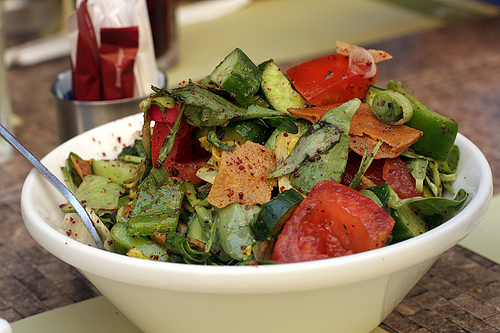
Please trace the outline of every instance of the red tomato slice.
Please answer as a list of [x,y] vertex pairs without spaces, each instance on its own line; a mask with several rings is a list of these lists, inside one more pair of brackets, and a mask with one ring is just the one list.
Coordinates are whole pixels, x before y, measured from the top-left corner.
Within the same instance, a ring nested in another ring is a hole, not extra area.
[[385,163],[383,167],[382,174],[383,179],[388,182],[390,186],[398,195],[401,199],[419,196],[423,195],[416,187],[416,183],[414,178],[411,173],[406,164],[402,159],[398,158],[394,158],[392,159],[386,159]]
[[292,216],[286,223],[277,241],[271,259],[281,263],[289,263],[315,260],[341,256],[379,248],[385,244],[393,228],[395,222],[389,214],[369,198],[348,187],[333,181],[324,180],[318,183],[299,205]]
[[[210,156],[207,151],[202,148],[197,140],[193,138],[193,133],[194,127],[186,123],[185,119],[182,119],[179,130],[176,136],[174,145],[164,164],[172,176],[180,177],[197,185],[203,184],[205,182],[196,176],[196,172],[205,165]],[[152,138],[152,160],[154,164],[157,161],[160,150],[167,135],[168,135],[173,124],[172,122],[155,122]]]
[[[341,179],[341,184],[349,186],[352,181],[357,173],[358,172],[362,157],[355,152],[351,151],[349,154],[348,161],[343,175]],[[372,182],[373,182],[373,186],[381,184],[385,182],[382,176],[382,170],[386,159],[374,159],[367,170],[363,176],[367,178]],[[362,182],[357,190],[360,190],[364,188]]]
[[295,66],[287,70],[286,73],[296,89],[307,101],[313,105],[320,106],[337,103],[343,103],[353,98],[357,98],[364,99],[369,86],[375,84],[378,71],[372,78],[363,78],[362,74],[356,73],[349,69],[349,57],[336,53],[311,60]]

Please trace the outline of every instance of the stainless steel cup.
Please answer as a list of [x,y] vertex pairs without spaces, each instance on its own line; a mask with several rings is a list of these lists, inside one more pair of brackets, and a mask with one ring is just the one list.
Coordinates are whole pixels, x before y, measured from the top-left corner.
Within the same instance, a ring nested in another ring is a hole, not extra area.
[[[77,101],[69,99],[71,92],[71,71],[60,73],[57,80],[52,86],[51,90],[55,107],[58,135],[59,140],[61,143],[92,128],[129,115],[135,114],[140,112],[139,103],[149,96],[107,101]],[[166,88],[166,78],[164,73],[158,71],[158,88]]]

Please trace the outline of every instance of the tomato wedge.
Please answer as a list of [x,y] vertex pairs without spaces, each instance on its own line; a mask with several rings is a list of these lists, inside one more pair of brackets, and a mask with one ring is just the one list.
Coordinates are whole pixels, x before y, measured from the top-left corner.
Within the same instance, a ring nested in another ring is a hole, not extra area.
[[392,159],[386,159],[382,171],[382,176],[384,180],[388,182],[390,186],[398,195],[401,199],[419,196],[423,196],[423,193],[419,192],[416,186],[415,178],[412,175],[406,164],[402,159],[398,158],[394,158]]
[[[210,157],[209,153],[200,146],[200,144],[193,136],[194,127],[186,123],[183,117],[178,132],[175,138],[174,145],[164,164],[171,176],[179,177],[190,181],[196,185],[200,185],[205,182],[196,176],[197,170],[204,166]],[[158,160],[159,153],[164,141],[175,121],[175,117],[168,117],[158,118],[154,125],[152,139],[152,162],[154,163]],[[173,122],[169,121],[160,121],[163,119],[173,119]],[[152,108],[157,108],[157,106],[152,106]]]
[[[366,187],[362,181],[357,190],[381,184],[387,182],[398,195],[402,199],[411,197],[422,196],[424,193],[419,192],[416,186],[416,181],[405,162],[400,158],[392,158],[390,159],[377,159],[373,160],[368,169],[364,175],[369,181]],[[348,187],[358,171],[361,160],[361,156],[351,151],[348,160],[345,171],[340,182]]]
[[[343,176],[342,174],[341,183],[347,186],[349,186],[358,172],[362,158],[363,157],[352,151],[349,154],[348,160]],[[369,187],[381,184],[385,182],[382,173],[383,167],[385,163],[385,159],[374,159],[366,171],[364,175],[369,181]],[[358,191],[366,187],[362,181],[360,185],[357,189]]]
[[393,228],[395,221],[390,215],[373,201],[360,193],[344,185],[333,181],[326,180],[318,183],[299,205],[292,216],[286,223],[276,243],[271,259],[279,263],[289,263],[307,261],[337,257],[379,248],[385,244]]
[[349,56],[335,53],[333,54],[307,61],[288,69],[286,73],[297,91],[311,104],[317,106],[322,106],[330,104],[346,102],[353,98],[357,98],[364,99],[369,86],[375,84],[378,71],[373,77],[365,78],[362,74],[352,71],[349,67]]

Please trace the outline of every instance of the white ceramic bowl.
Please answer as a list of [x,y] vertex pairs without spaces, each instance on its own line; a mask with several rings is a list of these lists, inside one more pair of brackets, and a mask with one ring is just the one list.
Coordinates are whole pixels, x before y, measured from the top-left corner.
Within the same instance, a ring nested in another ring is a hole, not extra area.
[[[378,326],[405,296],[443,252],[456,244],[473,230],[486,212],[492,193],[492,180],[491,171],[485,157],[468,139],[459,134],[457,141],[462,153],[455,188],[465,188],[473,197],[459,214],[441,226],[415,238],[373,251],[332,259],[283,265],[232,267],[200,266],[157,262],[133,258],[92,248],[77,242],[56,231],[63,218],[58,206],[66,200],[35,170],[28,175],[22,191],[22,213],[27,229],[35,240],[52,254],[78,269],[99,289],[101,293],[138,327],[145,332],[355,332],[369,332]],[[59,168],[70,152],[74,151],[84,158],[113,158],[124,144],[130,143],[132,133],[141,129],[142,115],[135,115],[101,126],[72,139],[58,147],[42,160],[58,177],[62,177]]]

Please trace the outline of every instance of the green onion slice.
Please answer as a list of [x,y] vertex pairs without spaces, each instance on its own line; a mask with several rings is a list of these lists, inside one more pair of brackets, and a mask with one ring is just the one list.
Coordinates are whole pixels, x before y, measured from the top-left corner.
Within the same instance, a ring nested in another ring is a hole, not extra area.
[[392,125],[400,125],[410,120],[413,114],[413,107],[409,99],[402,94],[394,91],[390,91],[386,90],[375,95],[372,102],[372,109],[375,115],[383,122]]

